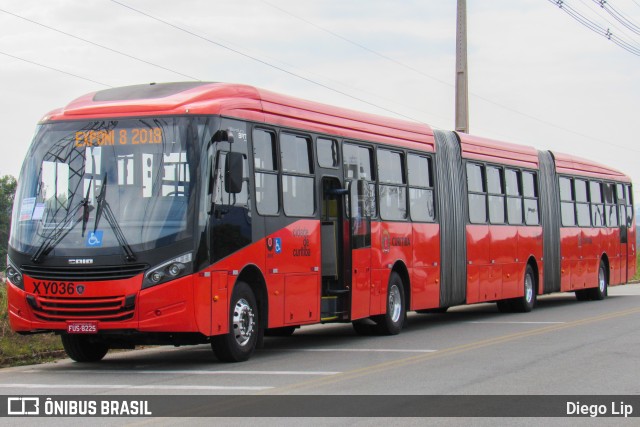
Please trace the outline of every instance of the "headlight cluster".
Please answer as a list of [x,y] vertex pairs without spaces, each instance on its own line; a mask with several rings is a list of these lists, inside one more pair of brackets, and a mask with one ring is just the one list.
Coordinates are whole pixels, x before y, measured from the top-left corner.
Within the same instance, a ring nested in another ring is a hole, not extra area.
[[145,278],[142,287],[143,289],[163,283],[174,279],[191,271],[192,253],[189,252],[161,264],[152,268],[145,274]]
[[7,258],[7,264],[6,277],[12,284],[21,289],[24,290],[23,276],[19,269],[11,262],[9,258]]

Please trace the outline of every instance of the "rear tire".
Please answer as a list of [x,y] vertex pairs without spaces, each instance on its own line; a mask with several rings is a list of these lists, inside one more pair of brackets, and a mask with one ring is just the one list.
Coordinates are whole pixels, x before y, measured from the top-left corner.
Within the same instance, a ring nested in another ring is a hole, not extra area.
[[254,294],[250,287],[245,283],[240,281],[235,284],[230,303],[229,318],[229,332],[226,334],[212,337],[211,346],[216,356],[220,361],[230,363],[245,361],[249,359],[255,350],[259,334],[259,317],[258,308]]
[[523,285],[524,289],[524,294],[522,297],[514,299],[511,304],[514,311],[521,312],[530,312],[535,305],[536,299],[536,282],[532,267],[528,264],[525,271],[524,281]]
[[374,327],[376,332],[381,335],[397,335],[401,330],[405,321],[406,313],[403,281],[396,272],[392,272],[389,281],[387,295],[386,314],[377,316],[373,320],[377,323]]
[[606,265],[603,259],[600,262],[598,273],[598,288],[587,289],[590,300],[602,300],[607,297],[608,293],[608,282]]
[[92,342],[89,337],[80,335],[73,335],[63,334],[61,337],[62,344],[67,355],[73,360],[77,362],[96,362],[102,360],[109,350],[109,345],[103,342]]

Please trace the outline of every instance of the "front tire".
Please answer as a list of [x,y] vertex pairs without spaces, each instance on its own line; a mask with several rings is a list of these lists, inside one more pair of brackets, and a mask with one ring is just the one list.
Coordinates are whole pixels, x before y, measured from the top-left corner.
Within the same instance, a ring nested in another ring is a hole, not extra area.
[[213,337],[211,342],[212,348],[216,356],[220,361],[230,363],[245,361],[249,359],[255,350],[259,334],[259,317],[258,308],[254,294],[250,287],[245,282],[237,282],[234,288],[230,302],[229,325],[229,333]]
[[63,334],[61,337],[63,347],[67,355],[73,360],[77,362],[96,362],[102,360],[109,350],[108,344],[101,342],[92,342],[89,337],[81,335],[73,335]]
[[396,272],[392,272],[389,281],[387,295],[386,314],[379,316],[375,316],[374,321],[376,322],[375,329],[378,334],[383,335],[397,335],[401,330],[405,321],[406,313],[404,290],[402,279]]

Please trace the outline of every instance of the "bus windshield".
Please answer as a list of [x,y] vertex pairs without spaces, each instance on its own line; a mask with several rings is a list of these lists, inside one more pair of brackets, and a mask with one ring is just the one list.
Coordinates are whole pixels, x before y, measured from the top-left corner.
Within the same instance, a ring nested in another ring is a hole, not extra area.
[[14,204],[11,239],[13,249],[41,257],[58,250],[62,254],[82,252],[93,249],[102,254],[126,253],[128,258],[133,257],[132,252],[149,250],[190,237],[192,232],[191,206],[195,198],[193,170],[197,154],[196,143],[197,127],[190,118],[152,118],[49,123],[39,127],[21,174]]

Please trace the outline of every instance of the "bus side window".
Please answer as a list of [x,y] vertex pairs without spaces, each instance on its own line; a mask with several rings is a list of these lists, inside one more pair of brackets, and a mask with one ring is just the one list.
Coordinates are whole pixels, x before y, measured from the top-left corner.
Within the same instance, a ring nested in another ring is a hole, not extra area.
[[317,137],[317,154],[318,162],[319,166],[327,168],[336,168],[339,166],[338,149],[338,145],[336,140]]
[[256,207],[259,214],[266,215],[276,215],[279,211],[278,180],[277,163],[275,145],[275,133],[260,129],[254,129],[253,134],[253,146],[255,177]]
[[414,221],[433,222],[435,218],[434,198],[431,159],[430,157],[408,154],[408,170],[409,192],[410,207],[411,219]]
[[377,149],[378,163],[378,170],[380,209],[380,213],[381,219],[390,220],[403,220],[407,218],[407,203],[405,181],[403,171],[405,170],[403,153],[387,150]]
[[589,183],[591,210],[592,223],[594,227],[603,227],[605,224],[605,215],[604,211],[602,183],[593,181],[590,181]]
[[503,172],[502,168],[493,166],[487,166],[487,187],[489,195],[488,197],[489,213],[489,222],[493,224],[503,224],[505,221],[505,202],[503,182],[502,175],[503,177]]
[[539,215],[538,196],[537,175],[533,172],[523,171],[522,175],[523,183],[524,209],[525,221],[526,225],[539,225],[540,223]]
[[372,149],[367,147],[360,146],[353,144],[345,143],[343,146],[343,163],[345,182],[346,185],[353,180],[363,179],[367,181],[368,191],[366,194],[366,205],[368,216],[374,219],[377,215],[377,207],[375,185],[373,181],[375,178],[372,173],[373,167],[373,162]]
[[315,212],[315,190],[312,163],[312,158],[311,141],[309,138],[281,132],[280,135],[280,147],[281,155],[283,207],[285,215],[289,216],[308,217],[313,216]]
[[562,225],[566,227],[576,226],[576,222],[574,200],[572,181],[570,178],[564,177],[559,177],[559,184],[561,204]]
[[484,177],[485,173],[484,165],[471,163],[467,163],[467,181],[469,205],[469,210],[470,222],[476,224],[487,223],[487,199],[485,181]]
[[574,179],[574,184],[576,205],[576,209],[578,226],[583,227],[591,227],[591,217],[589,211],[589,206],[587,192],[587,181],[580,179]]
[[605,183],[604,186],[604,195],[606,219],[606,225],[609,227],[618,227],[619,222],[618,221],[617,206],[615,194],[615,184],[611,183]]
[[510,169],[505,169],[505,176],[507,200],[507,215],[508,223],[512,225],[521,225],[523,222],[523,207],[521,179],[521,171]]

